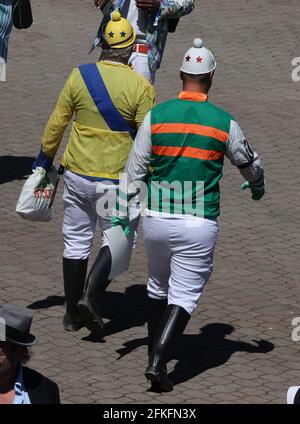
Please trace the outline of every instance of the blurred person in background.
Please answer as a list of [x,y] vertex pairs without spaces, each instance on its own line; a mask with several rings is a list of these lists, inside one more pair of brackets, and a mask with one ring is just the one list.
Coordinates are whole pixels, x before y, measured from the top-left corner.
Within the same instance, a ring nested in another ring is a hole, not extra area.
[[0,82],[6,81],[6,66],[8,50],[9,37],[13,26],[12,9],[13,9],[12,0],[0,0]]
[[137,35],[136,43],[132,54],[129,61],[135,71],[142,75],[152,83],[155,83],[155,75],[160,66],[167,38],[168,32],[175,32],[179,18],[192,12],[195,6],[195,0],[94,0],[95,4],[104,13],[104,18],[101,24],[97,35],[94,41],[92,49],[101,44],[102,27],[109,18],[109,13],[116,9],[120,10],[123,17],[127,18],[133,27]]

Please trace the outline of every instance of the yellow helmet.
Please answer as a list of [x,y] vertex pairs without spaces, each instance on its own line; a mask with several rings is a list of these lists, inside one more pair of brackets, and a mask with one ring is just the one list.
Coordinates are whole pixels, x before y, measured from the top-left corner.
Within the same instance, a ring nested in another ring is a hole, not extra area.
[[104,34],[107,43],[109,47],[114,49],[123,48],[127,47],[134,43],[136,38],[136,34],[132,26],[128,20],[121,17],[120,11],[114,11],[111,15],[111,19],[106,26]]

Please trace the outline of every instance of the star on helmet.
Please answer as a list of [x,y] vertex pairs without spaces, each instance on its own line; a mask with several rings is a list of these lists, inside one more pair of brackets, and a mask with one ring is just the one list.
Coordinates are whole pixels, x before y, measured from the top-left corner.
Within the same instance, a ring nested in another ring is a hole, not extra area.
[[216,67],[216,63],[213,55],[210,50],[203,46],[203,42],[200,38],[196,38],[193,42],[193,46],[186,52],[180,70],[188,74],[199,75],[208,74],[212,72]]

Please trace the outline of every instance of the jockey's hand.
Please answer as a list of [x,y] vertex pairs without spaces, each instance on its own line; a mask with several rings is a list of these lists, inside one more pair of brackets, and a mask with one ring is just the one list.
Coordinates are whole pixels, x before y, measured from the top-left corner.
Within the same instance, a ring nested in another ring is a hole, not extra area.
[[42,178],[40,182],[35,188],[34,192],[35,198],[42,198],[51,199],[53,195],[54,190],[54,186],[53,185],[48,178],[46,170],[40,167],[38,167],[32,172],[40,174]]
[[129,219],[130,218],[126,217],[121,218],[116,216],[112,216],[111,223],[113,228],[119,225],[121,226],[123,230],[125,235],[128,236],[130,232],[130,228],[129,223],[130,225]]
[[253,182],[248,182],[248,181],[242,184],[241,188],[243,189],[241,190],[249,189],[250,187],[252,195],[252,199],[256,201],[260,200],[264,195],[265,193],[265,184],[263,174],[257,181]]

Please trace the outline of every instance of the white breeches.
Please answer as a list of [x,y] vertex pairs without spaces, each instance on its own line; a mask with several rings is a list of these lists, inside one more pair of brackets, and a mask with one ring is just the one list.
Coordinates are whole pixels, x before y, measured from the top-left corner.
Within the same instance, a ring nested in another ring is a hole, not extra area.
[[[116,199],[116,195],[119,185],[113,184],[109,181],[96,182],[90,181],[67,170],[64,177],[64,215],[63,226],[64,250],[63,257],[71,259],[85,259],[89,256],[91,249],[98,221],[101,231],[111,228],[111,219]],[[136,245],[136,231],[139,221],[139,203],[137,198],[130,208],[131,231],[128,238],[133,247]],[[104,239],[102,239],[102,246],[106,245]]]
[[106,216],[99,216],[97,213],[97,202],[104,196],[112,196],[112,200],[116,195],[117,185],[107,184],[104,182],[96,182],[90,181],[67,170],[64,177],[64,214],[63,227],[64,249],[63,257],[73,259],[85,259],[89,256],[93,241],[97,223],[98,222],[102,231],[111,228],[111,218],[113,206],[113,200],[110,202]]
[[190,314],[194,311],[204,288],[210,277],[213,269],[213,255],[219,232],[217,220],[212,220],[200,218],[193,218],[189,219],[153,217],[147,216],[143,221],[144,239],[148,257],[149,277],[147,290],[149,297],[156,299],[160,299],[168,297],[168,304],[178,305],[182,307]]
[[155,72],[154,72],[149,69],[148,58],[147,54],[137,52],[133,52],[131,56],[129,62],[137,73],[141,75],[145,78],[152,84],[154,84],[155,80]]

